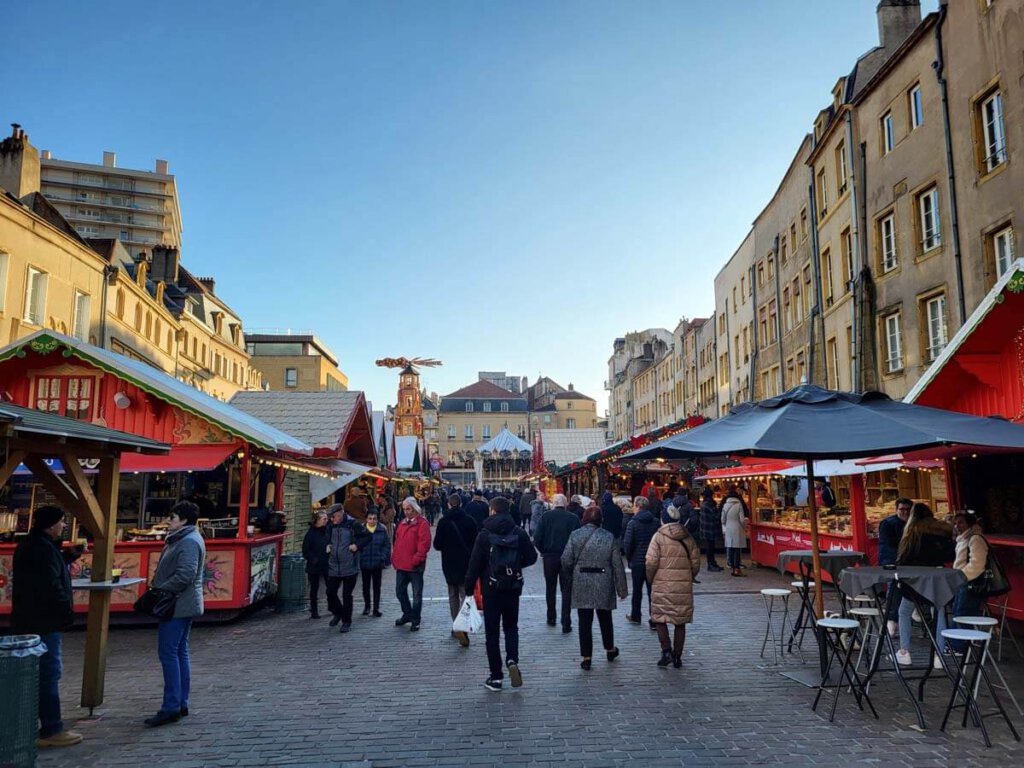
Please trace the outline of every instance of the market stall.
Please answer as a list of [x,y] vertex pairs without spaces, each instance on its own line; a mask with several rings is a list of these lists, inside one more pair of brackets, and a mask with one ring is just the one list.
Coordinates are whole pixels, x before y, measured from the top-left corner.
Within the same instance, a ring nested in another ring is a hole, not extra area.
[[[281,469],[286,466],[312,473],[323,471],[304,462],[310,446],[139,361],[135,361],[52,331],[39,331],[0,350],[0,388],[16,404],[168,444],[171,450],[163,456],[127,455],[121,463],[114,534],[113,565],[126,578],[151,576],[163,544],[162,520],[176,501],[186,498],[198,504],[208,551],[204,587],[208,616],[227,617],[276,592],[279,559],[286,522],[279,509]],[[38,466],[15,467],[14,475],[3,488],[2,536],[9,543],[0,543],[0,579],[9,583],[15,539],[27,529],[34,509],[43,503],[62,502],[40,478]],[[110,601],[113,612],[128,613],[146,583],[113,590]],[[80,475],[93,486],[99,478],[85,458],[72,465],[52,464],[47,469],[56,476]],[[74,566],[74,578],[91,576],[95,553],[89,550]],[[10,613],[10,590],[0,591],[0,616]],[[89,545],[91,533],[70,528],[67,535]],[[76,609],[85,612],[89,597],[76,594]]]

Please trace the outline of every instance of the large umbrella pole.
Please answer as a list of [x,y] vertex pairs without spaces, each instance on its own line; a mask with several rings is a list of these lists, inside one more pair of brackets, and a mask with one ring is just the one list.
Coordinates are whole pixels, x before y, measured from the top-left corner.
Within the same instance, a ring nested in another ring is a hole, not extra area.
[[808,487],[808,502],[810,510],[810,524],[813,576],[814,582],[816,618],[822,618],[824,614],[824,607],[821,574],[821,561],[819,547],[818,524],[818,513],[814,485],[814,471],[813,460],[808,459],[806,463]]

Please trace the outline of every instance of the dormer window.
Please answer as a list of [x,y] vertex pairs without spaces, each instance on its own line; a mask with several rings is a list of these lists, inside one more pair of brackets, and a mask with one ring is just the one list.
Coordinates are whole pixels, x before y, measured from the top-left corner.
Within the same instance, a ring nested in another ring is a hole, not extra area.
[[465,411],[469,413],[473,412],[474,410],[474,405],[471,401],[465,403]]
[[509,406],[508,402],[503,402],[500,404],[500,408],[501,412],[506,413],[509,411]]
[[483,412],[488,413],[492,411],[492,403],[489,401],[485,401],[483,404]]

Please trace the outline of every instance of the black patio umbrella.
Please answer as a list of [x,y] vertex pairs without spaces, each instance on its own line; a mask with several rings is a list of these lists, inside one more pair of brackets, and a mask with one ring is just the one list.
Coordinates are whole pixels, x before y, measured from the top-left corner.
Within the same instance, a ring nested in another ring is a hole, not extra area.
[[[813,480],[813,461],[823,459],[860,458],[941,446],[1024,449],[1024,427],[996,417],[978,417],[896,401],[879,392],[853,393],[830,391],[814,385],[801,385],[775,398],[737,406],[727,416],[626,454],[623,458],[689,458],[714,455],[745,455],[777,458],[800,459],[806,462],[809,487]],[[819,617],[823,612],[820,560],[818,554],[817,508],[813,494],[807,494],[810,507],[816,606]]]

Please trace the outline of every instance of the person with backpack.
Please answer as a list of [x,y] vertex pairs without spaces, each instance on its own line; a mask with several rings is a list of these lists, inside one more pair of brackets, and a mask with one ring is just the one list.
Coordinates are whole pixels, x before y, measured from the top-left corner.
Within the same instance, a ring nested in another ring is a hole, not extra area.
[[628,595],[625,572],[618,543],[611,533],[601,527],[602,519],[599,507],[592,502],[583,513],[583,527],[572,533],[562,555],[561,564],[562,570],[571,574],[572,607],[577,610],[582,670],[590,670],[593,647],[592,628],[596,611],[603,644],[609,663],[619,656],[619,649],[615,646],[612,613],[616,607],[616,598],[625,599]]
[[534,532],[534,544],[542,557],[546,589],[547,621],[548,626],[555,626],[557,622],[556,599],[556,588],[561,587],[561,613],[562,631],[567,634],[572,630],[571,609],[571,571],[563,569],[561,565],[562,554],[572,533],[581,527],[580,519],[564,506],[557,506],[543,514]]
[[[462,509],[460,495],[452,494],[448,499],[448,509],[437,525],[432,546],[441,553],[443,571],[447,585],[450,610],[453,622],[458,615],[466,596],[465,583],[470,555],[478,533],[477,525]],[[452,632],[462,647],[469,647],[469,635],[464,632]]]
[[470,595],[479,579],[481,586],[487,654],[490,674],[484,685],[489,691],[501,691],[503,684],[503,672],[499,632],[503,627],[505,635],[505,660],[512,686],[519,687],[523,684],[519,663],[519,632],[518,627],[519,601],[523,586],[523,570],[537,562],[537,553],[525,531],[515,524],[509,512],[510,504],[506,498],[498,496],[490,501],[489,515],[475,541],[466,574],[465,591]]

